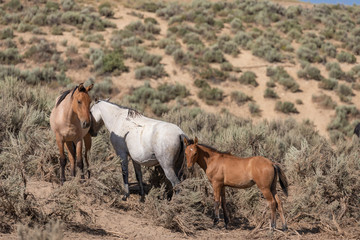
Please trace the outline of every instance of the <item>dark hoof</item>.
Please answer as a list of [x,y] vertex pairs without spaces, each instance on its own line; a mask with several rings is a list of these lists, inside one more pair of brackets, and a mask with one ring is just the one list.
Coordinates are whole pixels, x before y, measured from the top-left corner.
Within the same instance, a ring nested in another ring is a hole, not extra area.
[[140,198],[140,202],[143,203],[145,202],[145,196],[141,196]]
[[287,226],[283,226],[282,229],[282,231],[286,232],[288,229],[288,227]]
[[127,200],[129,196],[129,194],[125,194],[122,198],[123,201],[127,201]]
[[219,218],[214,218],[214,226],[216,226],[219,222]]
[[88,178],[89,180],[91,175],[90,170],[87,171]]
[[81,180],[84,180],[85,179],[84,175],[81,175]]
[[65,178],[64,178],[60,180],[60,185],[63,186],[63,185],[66,180]]
[[225,224],[225,229],[228,230],[229,229],[227,224]]

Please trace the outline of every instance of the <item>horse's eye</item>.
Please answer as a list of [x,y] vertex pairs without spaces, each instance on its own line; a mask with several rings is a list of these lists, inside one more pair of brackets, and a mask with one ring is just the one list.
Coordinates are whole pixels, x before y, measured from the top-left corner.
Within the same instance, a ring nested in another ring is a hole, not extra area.
[[81,101],[80,100],[76,101],[79,103],[77,104],[81,104]]

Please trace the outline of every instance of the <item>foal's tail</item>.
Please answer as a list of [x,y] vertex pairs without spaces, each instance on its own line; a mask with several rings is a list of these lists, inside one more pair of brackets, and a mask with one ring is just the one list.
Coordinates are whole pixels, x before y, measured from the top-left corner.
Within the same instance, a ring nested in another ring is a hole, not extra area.
[[286,176],[283,171],[278,164],[273,164],[274,168],[277,173],[279,177],[279,179],[280,185],[286,196],[288,196],[288,182]]

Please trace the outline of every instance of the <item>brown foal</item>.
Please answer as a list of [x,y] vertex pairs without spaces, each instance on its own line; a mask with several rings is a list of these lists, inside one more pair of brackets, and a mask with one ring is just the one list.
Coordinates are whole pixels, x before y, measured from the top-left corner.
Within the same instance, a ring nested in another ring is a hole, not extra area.
[[268,159],[260,156],[245,158],[240,158],[227,153],[222,153],[214,149],[198,143],[196,136],[193,142],[188,141],[185,137],[184,142],[186,146],[185,153],[187,161],[187,167],[190,168],[196,163],[204,170],[213,187],[215,202],[215,211],[214,226],[219,222],[219,205],[222,204],[225,224],[226,229],[229,222],[228,214],[226,210],[225,191],[225,186],[228,186],[243,189],[248,188],[256,184],[268,202],[271,210],[271,229],[273,230],[276,226],[276,209],[278,209],[281,217],[283,230],[287,229],[286,221],[283,212],[282,205],[276,190],[277,174],[279,177],[279,181],[282,189],[287,196],[288,183],[285,175],[278,165],[272,162]]

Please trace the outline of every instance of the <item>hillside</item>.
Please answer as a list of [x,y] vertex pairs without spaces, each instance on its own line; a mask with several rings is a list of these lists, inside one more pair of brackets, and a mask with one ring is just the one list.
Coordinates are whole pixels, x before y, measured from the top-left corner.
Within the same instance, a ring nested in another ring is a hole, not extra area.
[[146,203],[139,204],[135,176],[131,173],[132,195],[128,202],[121,201],[122,183],[120,161],[111,148],[105,128],[93,142],[91,164],[92,178],[83,183],[77,178],[70,179],[63,187],[59,187],[58,152],[53,135],[49,128],[49,115],[58,95],[82,82],[96,85],[91,93],[92,99],[111,97],[111,101],[136,109],[145,115],[175,123],[190,137],[198,136],[201,141],[218,149],[242,156],[262,155],[284,166],[290,182],[290,197],[284,201],[290,230],[286,233],[276,230],[271,237],[279,239],[319,239],[358,238],[359,208],[359,140],[352,134],[360,115],[360,6],[316,5],[301,2],[281,0],[272,2],[251,0],[237,1],[142,1],[115,0],[111,1],[64,0],[58,1],[0,1],[0,98],[2,109],[0,118],[0,238],[29,239],[39,234],[76,239],[157,239],[268,238],[266,205],[256,187],[246,191],[227,190],[228,204],[233,215],[230,230],[212,227],[212,190],[201,171],[197,171],[181,185],[182,192],[169,202],[165,199],[168,190],[157,169],[143,168],[145,181],[148,189]]

